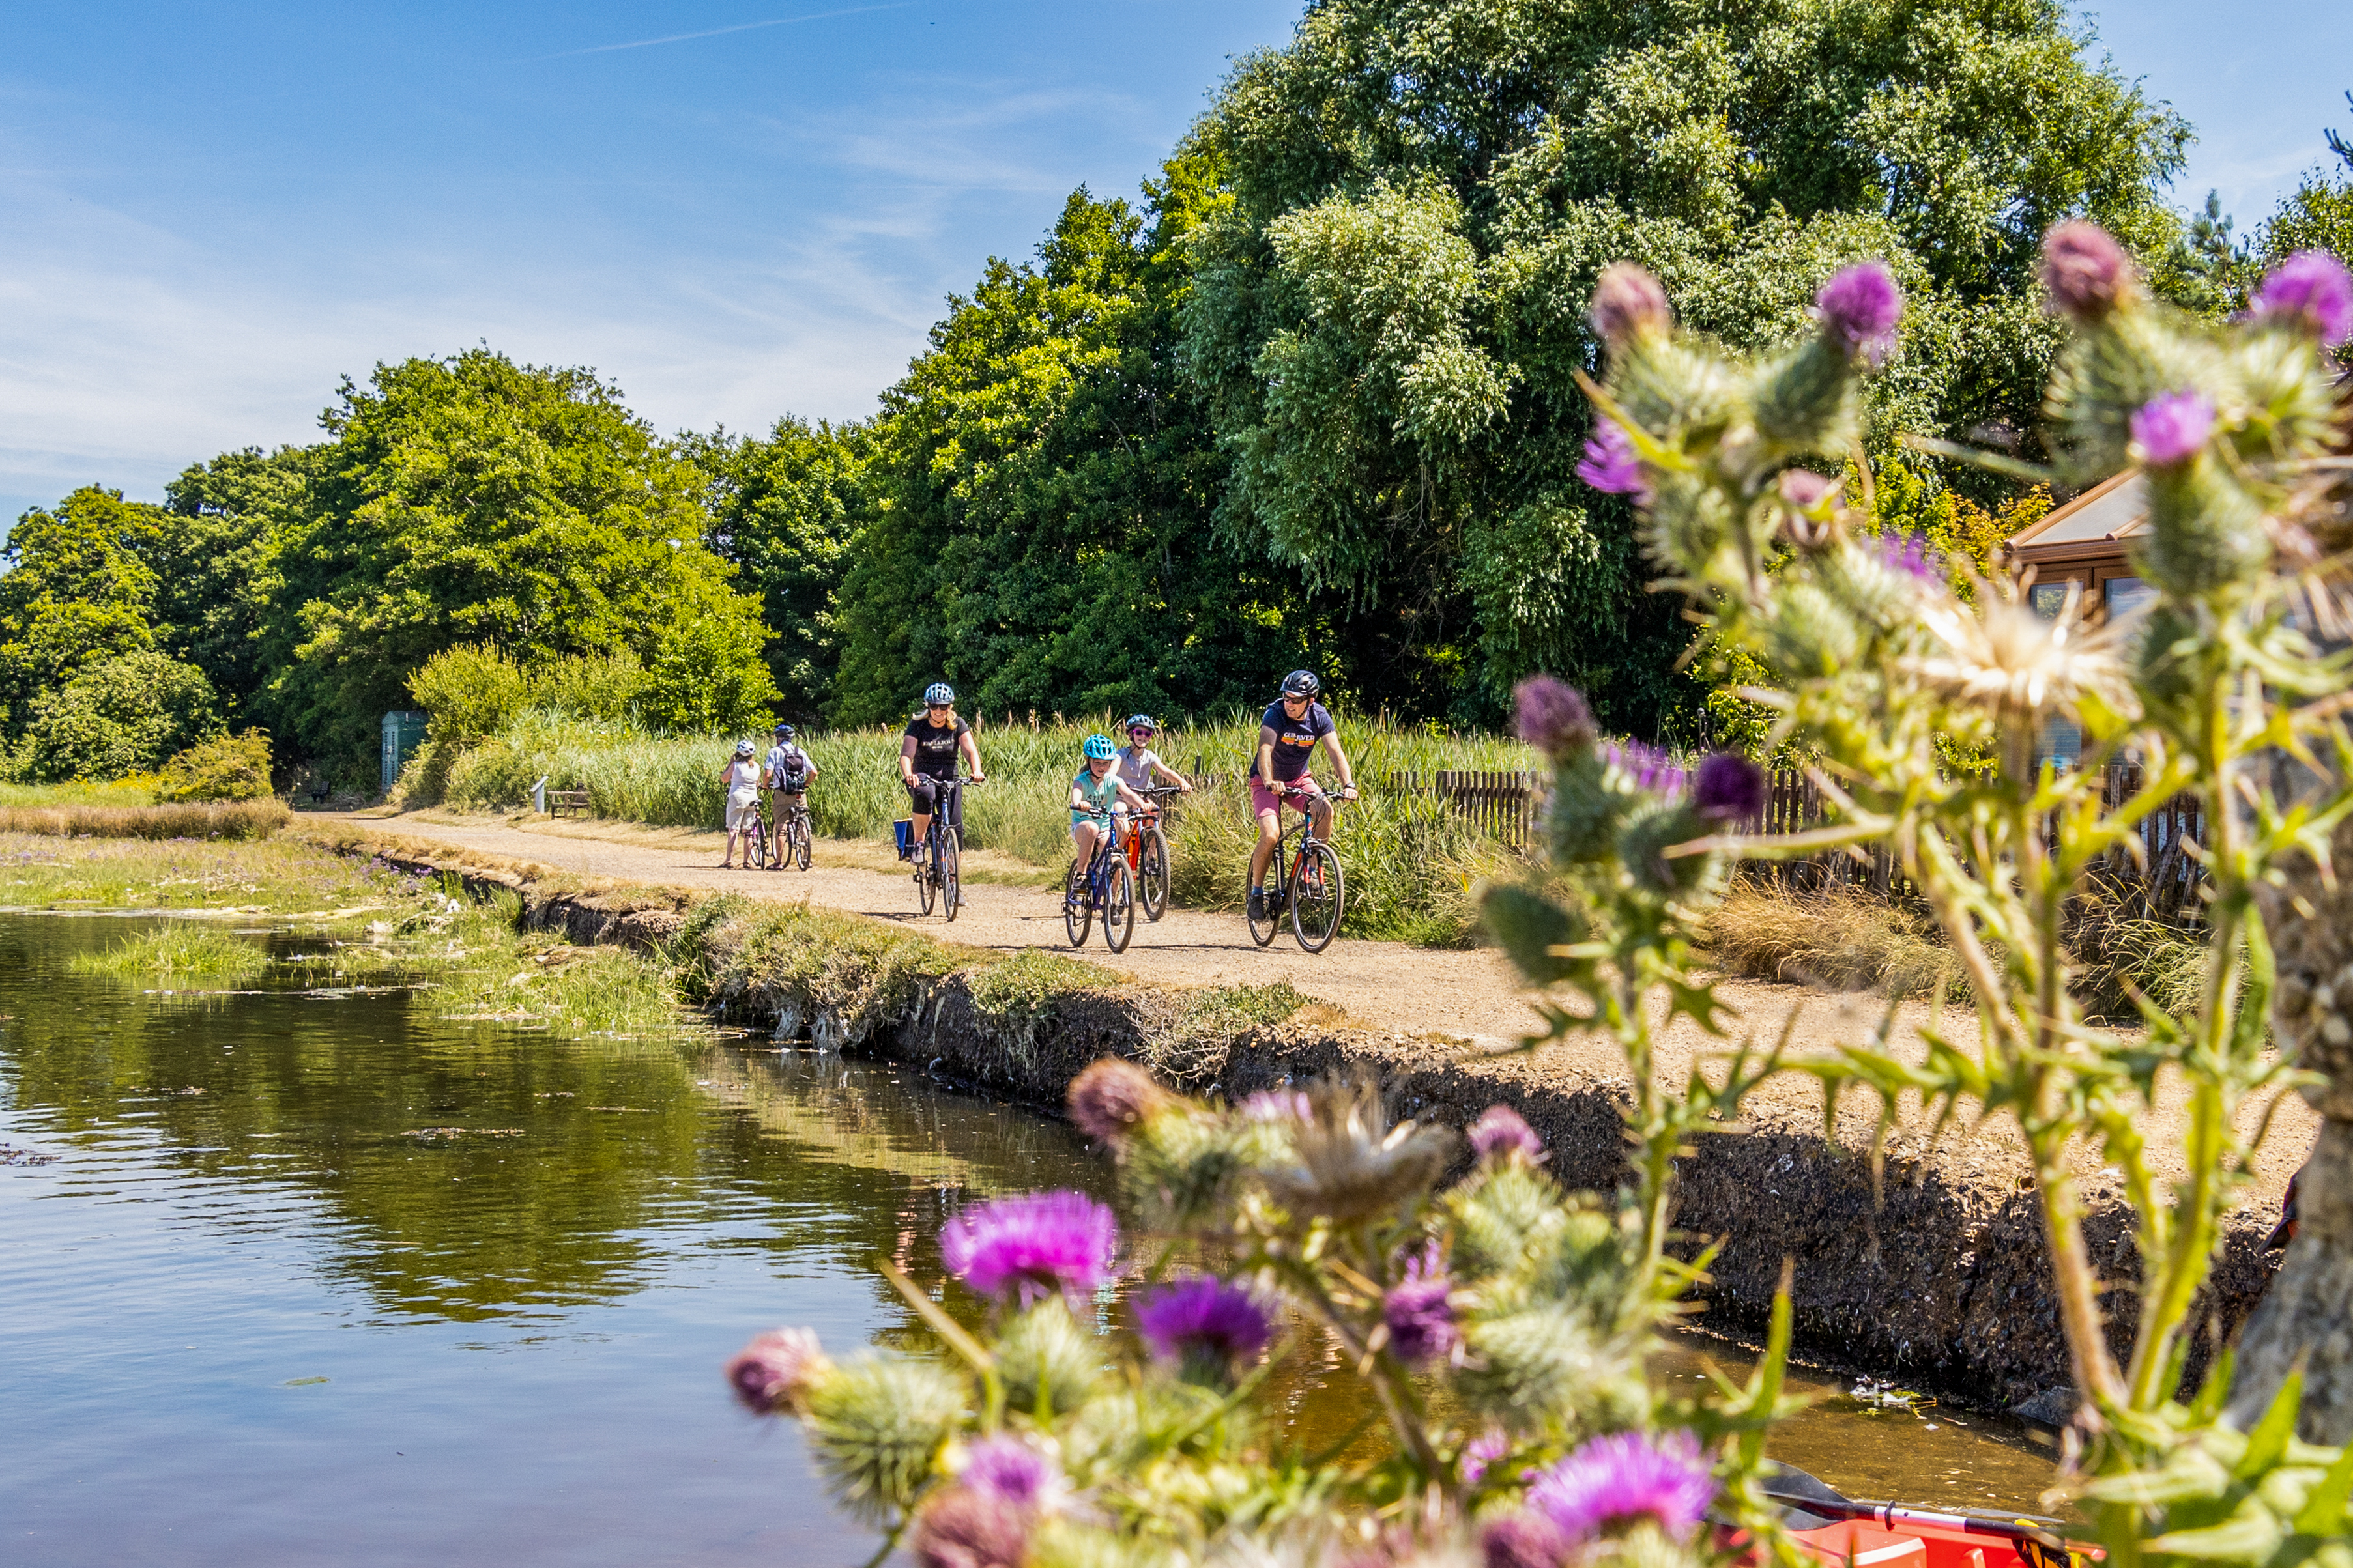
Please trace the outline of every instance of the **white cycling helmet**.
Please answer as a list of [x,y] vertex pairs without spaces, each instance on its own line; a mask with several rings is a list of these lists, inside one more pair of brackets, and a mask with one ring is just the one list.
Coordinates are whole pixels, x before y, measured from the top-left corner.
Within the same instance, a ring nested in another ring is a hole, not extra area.
[[740,758],[750,758],[755,753],[754,743],[749,740],[738,741],[734,748],[734,754]]
[[952,706],[955,700],[955,694],[952,687],[944,682],[935,682],[927,688],[923,695],[925,706]]

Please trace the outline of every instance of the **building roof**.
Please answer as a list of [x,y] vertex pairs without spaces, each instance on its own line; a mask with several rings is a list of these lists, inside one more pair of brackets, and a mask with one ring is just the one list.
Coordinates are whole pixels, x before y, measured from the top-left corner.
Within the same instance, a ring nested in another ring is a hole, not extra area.
[[2123,558],[2126,540],[2146,530],[2149,507],[2146,479],[2138,469],[2127,469],[2067,501],[2013,537],[2006,547],[2013,565]]

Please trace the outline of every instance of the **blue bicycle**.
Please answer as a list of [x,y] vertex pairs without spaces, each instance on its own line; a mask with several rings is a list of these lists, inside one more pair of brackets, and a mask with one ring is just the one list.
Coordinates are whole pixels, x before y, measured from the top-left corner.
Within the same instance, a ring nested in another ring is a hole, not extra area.
[[1103,825],[1092,855],[1083,868],[1073,859],[1066,878],[1065,923],[1071,947],[1082,948],[1096,918],[1100,914],[1104,942],[1114,952],[1124,952],[1131,941],[1134,926],[1135,903],[1134,876],[1115,833],[1111,831],[1111,812],[1091,812]]

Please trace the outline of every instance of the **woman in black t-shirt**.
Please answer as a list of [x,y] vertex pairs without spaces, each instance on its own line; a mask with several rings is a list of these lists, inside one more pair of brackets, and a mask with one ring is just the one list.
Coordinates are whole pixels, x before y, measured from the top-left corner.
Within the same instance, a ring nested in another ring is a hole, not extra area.
[[961,762],[968,766],[971,779],[977,784],[986,778],[970,726],[954,712],[955,692],[944,683],[935,683],[924,692],[925,710],[910,721],[903,733],[900,772],[911,797],[911,841],[918,847],[924,841],[933,815],[945,801],[949,826],[961,833],[961,791],[953,786]]
[[1281,841],[1280,809],[1286,800],[1313,816],[1317,836],[1329,836],[1331,806],[1309,770],[1317,744],[1328,749],[1341,786],[1340,799],[1356,799],[1353,772],[1329,712],[1316,700],[1321,684],[1310,671],[1295,670],[1284,679],[1278,700],[1265,710],[1250,776],[1252,808],[1261,826],[1250,861],[1248,895],[1250,919],[1263,919],[1263,885],[1266,869]]

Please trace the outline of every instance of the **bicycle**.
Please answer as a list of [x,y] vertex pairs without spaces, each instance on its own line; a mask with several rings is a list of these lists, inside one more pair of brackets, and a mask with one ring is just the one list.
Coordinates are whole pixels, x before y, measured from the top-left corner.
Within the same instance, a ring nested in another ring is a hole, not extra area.
[[940,780],[935,805],[923,843],[917,847],[914,876],[921,914],[929,915],[938,901],[945,921],[954,922],[962,905],[960,883],[960,834],[947,823],[957,812],[962,788],[980,782],[965,776]]
[[[1302,815],[1297,841],[1286,873],[1284,847],[1280,840],[1270,860],[1264,890],[1262,918],[1247,918],[1252,941],[1261,948],[1272,942],[1286,909],[1297,943],[1309,953],[1322,952],[1337,932],[1345,910],[1345,889],[1342,867],[1331,845],[1314,836],[1313,813],[1299,805]],[[1309,791],[1284,791],[1284,802],[1288,805]],[[1343,802],[1334,797],[1325,797],[1335,813]]]
[[[1104,944],[1115,952],[1124,952],[1132,939],[1134,922],[1134,879],[1127,859],[1116,847],[1115,834],[1107,828],[1099,832],[1093,853],[1083,868],[1074,858],[1066,875],[1065,916],[1066,932],[1074,950],[1082,947],[1098,910],[1102,912]],[[1092,812],[1099,822],[1111,817],[1109,812]]]
[[[807,871],[811,865],[812,819],[804,798],[788,811],[785,822],[770,830],[766,839],[774,853],[773,862],[764,857],[761,863],[780,868],[796,864],[800,870]],[[804,775],[784,775],[778,785],[778,793],[803,798],[807,783]]]
[[1169,894],[1170,851],[1162,826],[1161,800],[1184,793],[1175,785],[1145,785],[1135,792],[1153,802],[1152,809],[1129,822],[1124,847],[1147,921],[1156,923],[1166,910]]

